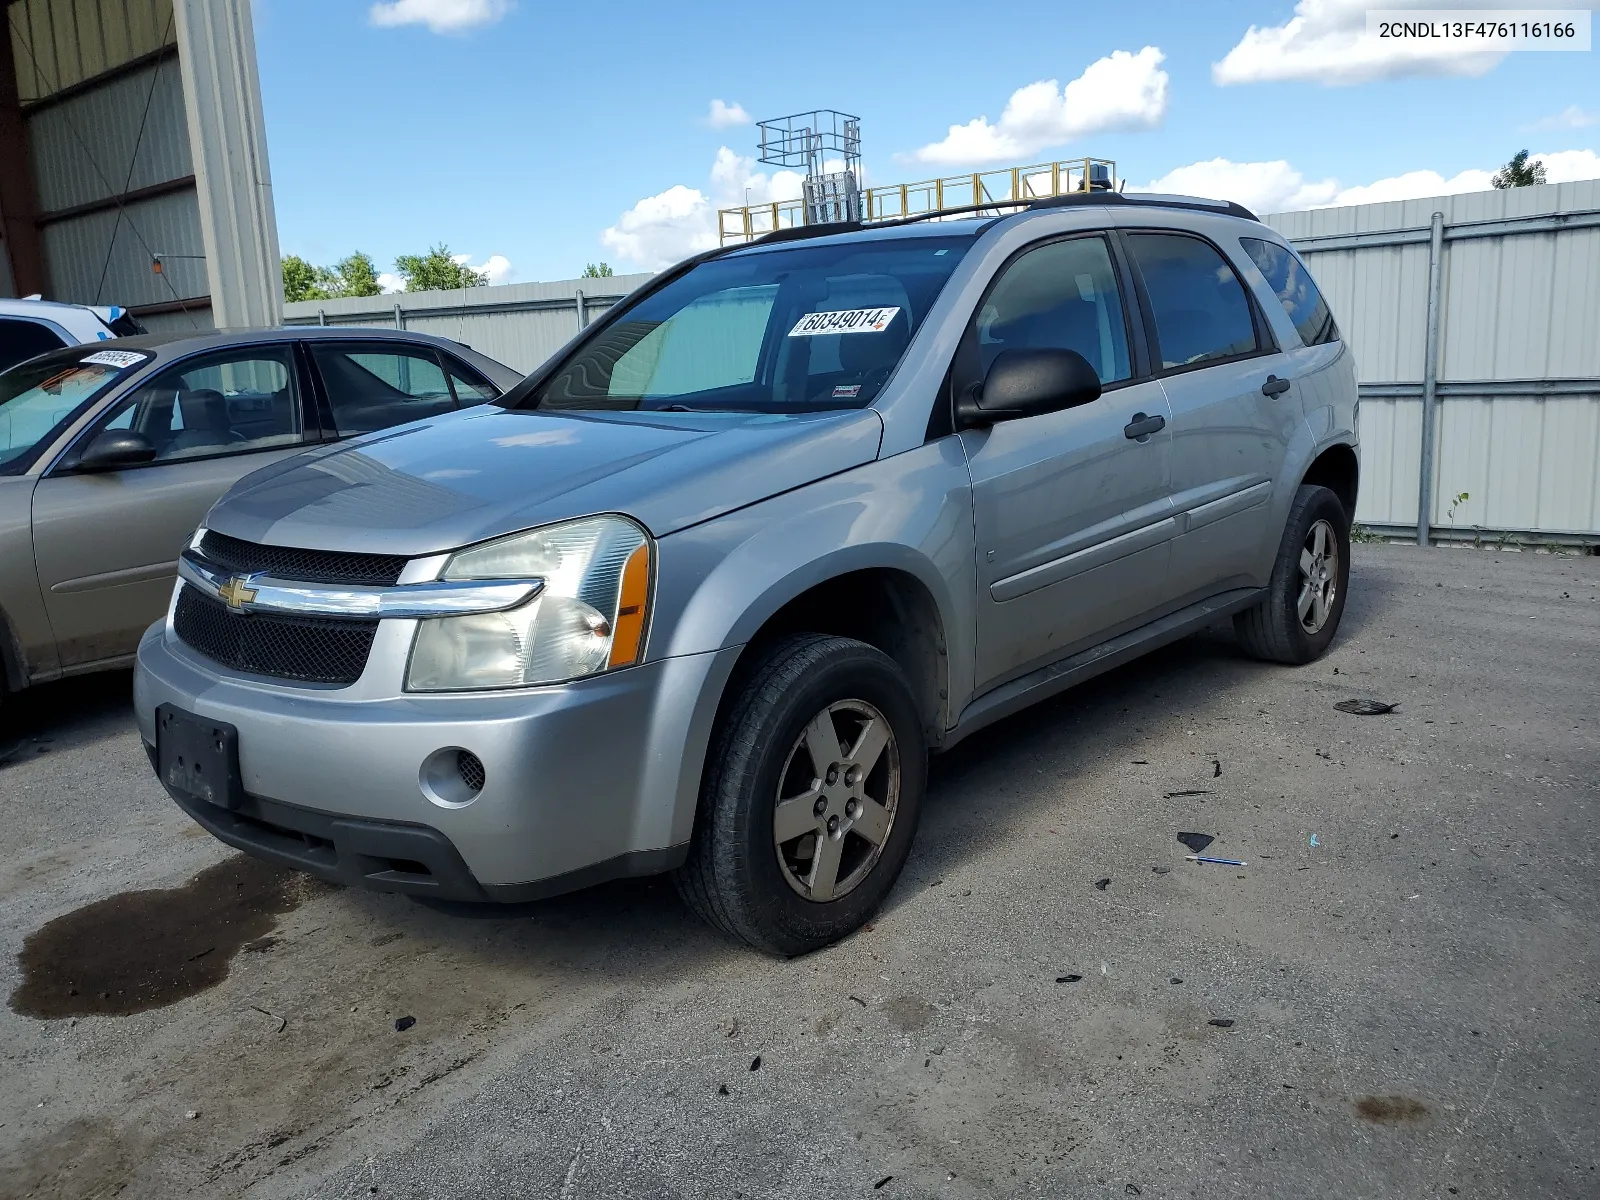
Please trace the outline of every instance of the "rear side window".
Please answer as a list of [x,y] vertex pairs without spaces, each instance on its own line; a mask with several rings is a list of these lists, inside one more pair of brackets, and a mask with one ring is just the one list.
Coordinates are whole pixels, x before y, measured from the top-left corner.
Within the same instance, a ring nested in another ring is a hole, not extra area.
[[1304,264],[1286,247],[1260,239],[1240,238],[1241,245],[1260,270],[1298,331],[1303,342],[1307,347],[1339,341],[1339,333],[1330,311]]
[[0,372],[43,353],[62,348],[66,343],[49,328],[35,321],[0,317]]
[[429,353],[372,344],[334,344],[313,341],[311,351],[321,376],[336,430],[342,436],[374,431],[455,410],[456,405],[448,382],[438,360]]
[[1161,366],[1165,369],[1185,368],[1253,353],[1259,348],[1253,317],[1245,289],[1232,268],[1214,247],[1196,238],[1177,234],[1133,233],[1127,239],[1142,276],[1154,316]]

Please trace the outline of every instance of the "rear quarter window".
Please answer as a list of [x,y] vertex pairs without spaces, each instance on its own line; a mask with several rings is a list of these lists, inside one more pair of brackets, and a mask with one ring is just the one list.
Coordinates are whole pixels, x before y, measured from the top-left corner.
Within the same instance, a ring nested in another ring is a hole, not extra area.
[[1339,341],[1340,335],[1330,310],[1303,262],[1286,247],[1260,239],[1240,238],[1241,245],[1260,271],[1297,330],[1304,345],[1311,346]]

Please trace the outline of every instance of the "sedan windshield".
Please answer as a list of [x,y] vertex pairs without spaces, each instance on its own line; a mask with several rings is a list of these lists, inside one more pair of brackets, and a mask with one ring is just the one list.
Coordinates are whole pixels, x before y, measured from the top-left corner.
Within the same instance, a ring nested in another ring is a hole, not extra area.
[[864,407],[876,397],[971,242],[970,236],[931,236],[795,246],[718,258],[700,264],[627,310],[569,358],[534,396],[537,408],[562,409],[795,412]]
[[35,358],[0,373],[0,475],[23,473],[56,432],[83,412],[118,377],[149,359],[148,352],[99,350],[91,346],[70,348]]

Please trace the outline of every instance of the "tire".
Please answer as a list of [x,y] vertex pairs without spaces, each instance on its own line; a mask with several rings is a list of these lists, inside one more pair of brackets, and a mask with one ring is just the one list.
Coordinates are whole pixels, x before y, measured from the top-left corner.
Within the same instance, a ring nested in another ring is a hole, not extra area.
[[[1266,661],[1299,665],[1318,659],[1326,650],[1337,632],[1348,591],[1350,552],[1350,517],[1335,493],[1321,486],[1301,485],[1292,504],[1264,600],[1234,617],[1235,634],[1243,649],[1253,657]],[[1317,533],[1321,532],[1324,555],[1314,553]],[[1310,603],[1304,615],[1301,605]]]
[[[784,638],[762,651],[731,697],[712,737],[689,858],[675,873],[676,887],[689,907],[712,925],[762,951],[781,957],[803,954],[834,942],[858,928],[879,908],[905,864],[914,836],[926,783],[927,751],[920,713],[904,675],[894,661],[866,643],[834,636],[802,635]],[[840,751],[828,753],[830,732]]]

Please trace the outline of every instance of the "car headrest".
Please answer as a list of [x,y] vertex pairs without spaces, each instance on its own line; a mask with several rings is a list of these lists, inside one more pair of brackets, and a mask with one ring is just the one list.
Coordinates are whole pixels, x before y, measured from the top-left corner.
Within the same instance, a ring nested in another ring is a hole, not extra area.
[[211,389],[197,389],[180,393],[178,402],[185,429],[202,429],[214,432],[229,432],[231,425],[226,399],[221,392]]

